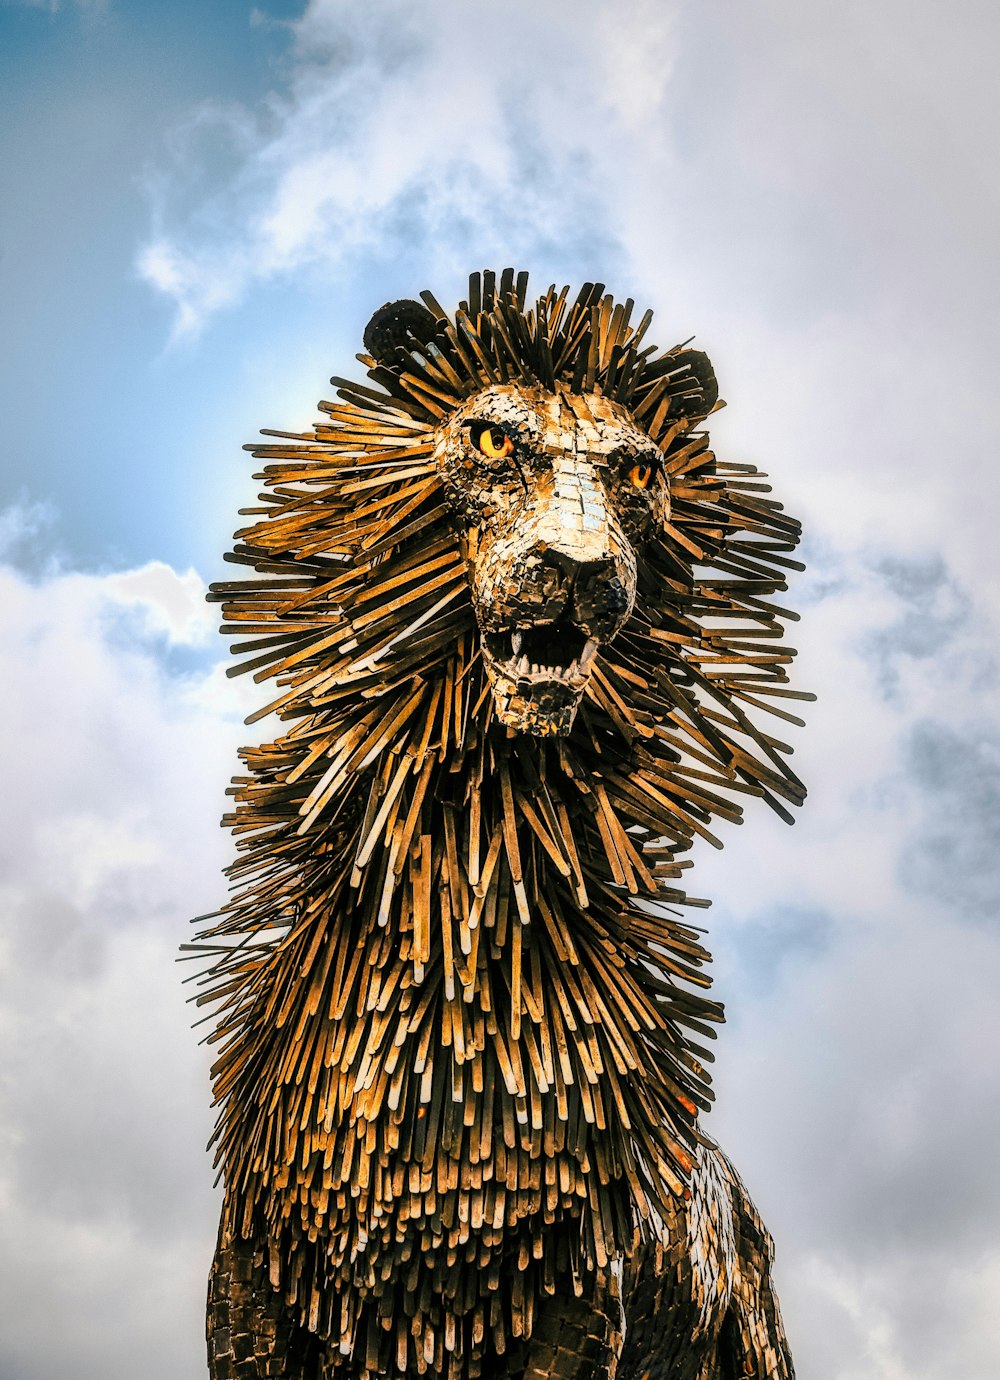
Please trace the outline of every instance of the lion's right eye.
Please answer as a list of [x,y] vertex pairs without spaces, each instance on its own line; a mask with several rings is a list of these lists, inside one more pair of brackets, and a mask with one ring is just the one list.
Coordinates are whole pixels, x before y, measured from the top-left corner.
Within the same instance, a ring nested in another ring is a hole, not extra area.
[[652,481],[652,467],[647,464],[636,464],[629,469],[628,477],[633,486],[640,489],[647,489]]
[[514,443],[510,436],[499,426],[487,425],[472,430],[472,439],[475,446],[484,457],[493,460],[502,459],[511,455],[514,450]]

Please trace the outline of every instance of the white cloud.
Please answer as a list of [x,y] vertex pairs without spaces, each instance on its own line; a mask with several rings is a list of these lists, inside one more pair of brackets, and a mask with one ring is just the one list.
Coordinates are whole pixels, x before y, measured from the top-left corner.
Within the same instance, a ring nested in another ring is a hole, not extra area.
[[148,633],[164,633],[169,643],[192,646],[205,644],[217,621],[211,609],[206,605],[204,584],[194,570],[180,574],[161,561],[152,561],[139,568],[106,576],[100,581],[103,598],[140,611]]
[[593,40],[583,44],[585,59],[592,63],[595,78],[594,107],[601,112],[610,111],[616,119],[615,135],[634,136],[641,141],[661,109],[672,78],[680,46],[681,7],[656,0],[633,0],[628,5],[595,8],[592,16]]
[[[840,1380],[934,1380],[953,1375],[988,1376],[995,1364],[1000,1335],[993,1304],[1000,1281],[1000,1256],[992,1251],[973,1263],[944,1261],[922,1252],[911,1251],[895,1263],[895,1273],[889,1278],[881,1271],[859,1267],[857,1261],[816,1258],[803,1262],[803,1291],[825,1302],[830,1313],[825,1324],[832,1329],[824,1344],[826,1373]],[[932,1317],[940,1328],[937,1343],[927,1350],[924,1329],[912,1299],[923,1298],[925,1320]],[[908,1335],[902,1332],[899,1318],[907,1316],[910,1327]],[[940,1347],[940,1334],[949,1335],[947,1350]],[[975,1328],[968,1328],[968,1316],[982,1320]]]
[[212,1173],[203,1149],[210,1127],[207,1057],[198,1048],[176,958],[190,916],[218,904],[225,892],[219,871],[229,851],[217,822],[240,728],[217,690],[217,670],[170,671],[171,648],[201,646],[203,586],[196,575],[155,563],[101,577],[57,570],[35,580],[0,566],[5,631],[0,650],[0,712],[6,729],[4,829],[0,838],[0,1024],[4,1047],[0,1149],[0,1334],[0,1370],[11,1380],[46,1380],[57,1372],[94,1380],[141,1371],[152,1380],[172,1380],[203,1368],[201,1335],[204,1286],[214,1241]]
[[[639,137],[673,60],[676,7],[637,0],[617,8],[613,19],[597,1],[539,5],[520,0],[490,7],[440,0],[416,14],[399,0],[366,9],[345,0],[313,0],[295,26],[297,63],[288,95],[262,105],[253,146],[233,176],[186,218],[161,185],[160,229],[139,255],[139,273],[176,304],[175,335],[194,334],[213,312],[240,299],[253,283],[318,265],[343,266],[362,249],[388,250],[402,235],[419,245],[425,264],[453,278],[455,247],[474,245],[478,262],[554,244],[561,249],[613,235],[607,176],[615,174],[610,139]],[[195,139],[177,142],[174,176],[183,182],[200,156]],[[214,117],[228,130],[233,112],[204,110],[190,128],[201,133]]]

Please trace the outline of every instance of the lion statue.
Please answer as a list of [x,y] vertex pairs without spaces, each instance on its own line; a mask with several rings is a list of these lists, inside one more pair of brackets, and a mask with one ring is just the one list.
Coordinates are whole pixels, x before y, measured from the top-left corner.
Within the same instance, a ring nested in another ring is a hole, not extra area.
[[683,345],[661,352],[644,343],[650,322],[593,284],[527,299],[527,275],[477,273],[453,317],[429,293],[380,308],[364,333],[369,385],[335,378],[339,396],[309,433],[265,432],[263,490],[229,558],[253,573],[212,587],[246,669],[277,692],[249,721],[276,714],[281,736],[242,752],[247,772],[235,779],[233,895],[191,948],[208,962],[197,999],[214,1010],[216,1154],[226,1193],[207,1309],[212,1380],[373,1380],[381,1375],[579,1380],[784,1380],[794,1374],[771,1281],[772,1244],[736,1172],[698,1124],[711,1105],[706,1044],[723,1012],[709,997],[701,932],[682,918],[684,853],[716,816],[738,822],[741,796],[759,797],[784,816],[805,797],[782,742],[757,725],[758,710],[795,722],[780,620],[793,615],[776,605],[799,533],[752,465],[718,461],[700,424],[720,404],[709,358]]

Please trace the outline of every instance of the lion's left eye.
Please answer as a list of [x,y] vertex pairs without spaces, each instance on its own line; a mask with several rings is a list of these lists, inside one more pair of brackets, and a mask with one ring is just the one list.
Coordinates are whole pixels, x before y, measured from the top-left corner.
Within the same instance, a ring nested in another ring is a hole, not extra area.
[[488,425],[472,432],[473,443],[482,455],[490,459],[501,459],[513,454],[514,444],[511,438],[501,427]]
[[655,473],[655,468],[653,464],[648,462],[639,462],[631,466],[628,471],[629,482],[638,489],[645,490],[651,486]]

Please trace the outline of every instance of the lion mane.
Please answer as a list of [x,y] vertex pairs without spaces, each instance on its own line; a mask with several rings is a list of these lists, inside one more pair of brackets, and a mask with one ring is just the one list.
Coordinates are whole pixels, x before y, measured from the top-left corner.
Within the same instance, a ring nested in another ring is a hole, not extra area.
[[[400,1370],[467,1376],[532,1332],[534,1306],[560,1279],[606,1268],[684,1195],[698,1145],[697,1114],[711,1105],[706,1046],[723,1009],[706,996],[708,952],[678,907],[703,906],[680,887],[695,837],[714,843],[712,817],[739,822],[743,796],[760,797],[785,819],[806,793],[786,761],[790,748],[757,725],[758,710],[794,723],[780,619],[796,616],[777,604],[800,532],[754,466],[717,460],[701,423],[719,403],[708,357],[683,345],[661,352],[645,342],[650,321],[591,283],[527,299],[527,274],[475,274],[453,317],[430,295],[376,312],[365,338],[369,385],[334,377],[337,398],[309,433],[267,431],[253,450],[264,488],[228,559],[254,573],[211,587],[245,671],[277,692],[249,721],[280,719],[275,741],[244,749],[228,824],[238,840],[231,900],[205,921],[194,952],[208,957],[197,999],[214,1010],[215,1158],[226,1184],[221,1239],[259,1242],[273,1287],[300,1325],[332,1347],[329,1373],[373,1377]],[[441,427],[478,392],[508,385],[611,399],[658,449],[671,508],[636,549],[636,603],[615,638],[601,645],[569,732],[517,735],[500,721],[486,672],[469,577],[469,539],[434,455]]]

